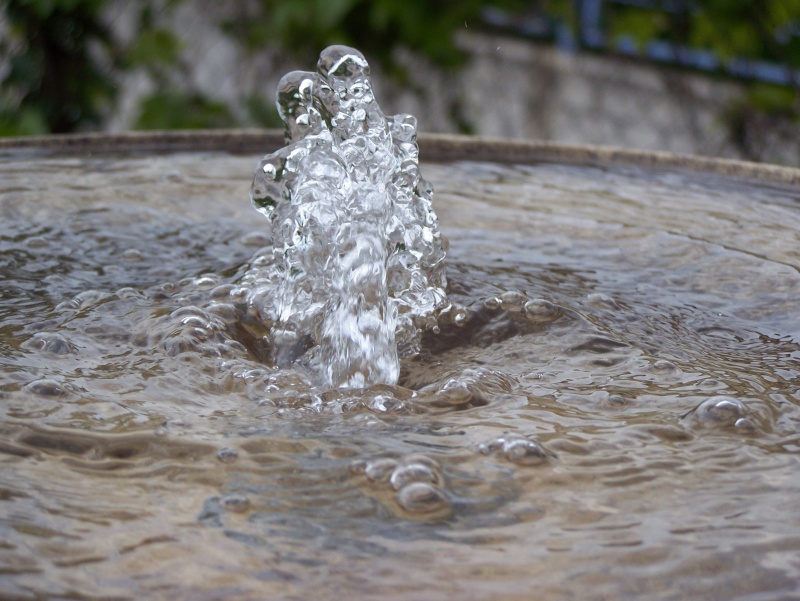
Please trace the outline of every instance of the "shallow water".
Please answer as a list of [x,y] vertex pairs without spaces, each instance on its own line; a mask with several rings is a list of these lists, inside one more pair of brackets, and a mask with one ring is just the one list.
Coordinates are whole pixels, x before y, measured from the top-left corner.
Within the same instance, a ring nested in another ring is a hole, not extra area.
[[512,166],[467,162],[423,167],[436,189],[435,206],[449,243],[449,298],[461,306],[442,317],[440,333],[426,336],[420,357],[402,363],[400,386],[329,392],[313,389],[299,375],[269,366],[262,329],[242,301],[268,258],[266,223],[246,200],[254,157],[190,153],[151,157],[7,157],[0,167],[0,412],[0,591],[4,597],[260,599],[266,598],[503,599],[787,599],[800,595],[800,272],[800,193],[684,174],[552,165]]

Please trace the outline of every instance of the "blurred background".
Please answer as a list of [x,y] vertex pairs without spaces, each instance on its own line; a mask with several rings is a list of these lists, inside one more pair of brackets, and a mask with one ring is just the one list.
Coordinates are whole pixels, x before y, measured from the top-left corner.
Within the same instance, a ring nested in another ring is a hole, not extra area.
[[0,136],[96,131],[249,127],[282,127],[273,104],[277,80],[291,69],[313,70],[319,50],[334,42],[355,46],[365,54],[372,65],[377,97],[386,113],[409,112],[417,116],[420,130],[597,144],[738,158],[800,166],[800,0],[225,0],[0,0]]

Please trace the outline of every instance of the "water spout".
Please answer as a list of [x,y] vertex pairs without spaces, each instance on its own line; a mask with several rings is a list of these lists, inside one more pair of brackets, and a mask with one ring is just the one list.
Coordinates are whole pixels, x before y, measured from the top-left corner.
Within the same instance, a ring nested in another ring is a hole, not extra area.
[[257,294],[259,310],[269,320],[274,362],[283,367],[296,365],[308,371],[320,386],[353,388],[396,383],[399,376],[399,356],[416,353],[420,332],[436,324],[436,316],[446,305],[444,266],[446,240],[441,236],[432,206],[432,186],[420,176],[415,117],[404,114],[385,117],[373,95],[368,64],[361,52],[345,46],[331,46],[321,53],[316,72],[292,71],[279,81],[277,105],[286,130],[286,147],[264,157],[257,167],[251,190],[251,201],[271,222],[275,259],[272,276],[276,286],[273,295]]

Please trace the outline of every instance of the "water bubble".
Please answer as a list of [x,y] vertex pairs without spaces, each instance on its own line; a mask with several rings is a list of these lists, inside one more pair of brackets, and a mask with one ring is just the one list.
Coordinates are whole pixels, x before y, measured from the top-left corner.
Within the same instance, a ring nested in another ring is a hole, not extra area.
[[233,304],[225,303],[211,303],[207,308],[208,313],[220,318],[223,321],[228,324],[233,324],[239,321],[240,312]]
[[49,397],[59,397],[67,395],[67,390],[61,383],[51,379],[41,379],[29,383],[23,389],[40,396]]
[[732,419],[737,418],[745,414],[745,406],[739,401],[730,397],[718,396],[706,400],[697,408],[696,413],[704,418],[708,418],[717,421],[729,421]]
[[747,411],[744,404],[738,400],[727,396],[714,396],[704,401],[694,410],[692,414],[697,421],[707,424],[716,424],[722,426],[735,427],[737,422],[747,417]]
[[130,299],[144,299],[144,294],[140,291],[131,287],[124,287],[116,291],[116,295],[119,299],[123,300]]
[[424,465],[437,472],[441,472],[441,466],[437,461],[427,455],[414,453],[416,454],[405,455],[404,460],[404,464],[419,464]]
[[726,429],[746,433],[764,432],[771,430],[771,418],[757,400],[751,400],[746,403],[738,399],[727,396],[713,396],[702,402],[694,409],[688,415],[696,424],[707,427]]
[[218,451],[216,456],[219,461],[223,463],[232,463],[236,461],[239,457],[238,452],[234,449],[226,447]]
[[441,389],[436,392],[436,400],[440,403],[450,405],[463,405],[468,403],[472,400],[473,392],[470,386],[470,382],[457,379],[449,379]]
[[501,305],[501,300],[496,297],[491,297],[487,299],[483,302],[485,309],[494,310],[498,310]]
[[397,467],[393,472],[389,480],[391,485],[395,490],[399,490],[404,487],[413,482],[423,482],[438,485],[442,484],[442,478],[438,471],[428,465],[421,463],[410,463]]
[[61,303],[55,308],[58,310],[76,310],[85,308],[93,304],[95,304],[112,296],[108,293],[97,290],[87,290],[77,295],[71,300]]
[[449,499],[440,489],[426,482],[413,482],[400,490],[397,494],[397,501],[401,508],[411,513],[420,514],[427,514],[444,510],[449,509],[450,503]]
[[191,315],[181,319],[181,324],[183,325],[190,326],[196,328],[206,328],[210,329],[212,325],[209,320],[204,319],[198,315]]
[[142,252],[137,249],[128,249],[120,255],[121,260],[132,263],[144,261],[144,256]]
[[555,457],[554,453],[535,440],[516,434],[508,434],[482,444],[478,447],[479,452],[486,455],[500,452],[505,459],[519,465],[529,466],[542,464]]
[[25,239],[25,246],[30,249],[39,249],[46,248],[50,246],[50,242],[46,238],[39,236],[33,236]]
[[230,293],[234,290],[235,286],[231,284],[223,284],[213,288],[210,293],[210,296],[212,299],[224,301],[230,299]]
[[31,339],[26,342],[25,346],[38,349],[42,351],[56,355],[62,355],[73,354],[77,352],[77,347],[62,335],[57,333],[47,332],[41,332],[33,335]]
[[538,443],[528,440],[512,440],[506,442],[503,447],[503,452],[506,458],[515,463],[523,465],[537,465],[546,461],[550,456]]
[[370,400],[368,404],[369,409],[381,413],[389,413],[402,411],[405,408],[402,402],[389,395],[377,395]]
[[369,481],[381,483],[388,482],[394,471],[398,466],[398,462],[391,459],[383,459],[370,462],[366,465],[364,472]]
[[240,238],[240,243],[245,246],[256,247],[263,247],[268,245],[271,241],[270,236],[263,232],[252,232]]
[[219,503],[222,508],[228,511],[239,513],[243,512],[249,509],[251,504],[249,499],[246,496],[238,494],[230,494],[221,497]]
[[561,308],[549,301],[542,299],[531,299],[525,303],[524,308],[527,318],[534,323],[547,323],[556,320],[562,313]]
[[650,370],[652,373],[660,375],[666,375],[674,373],[680,370],[678,368],[674,363],[666,360],[658,360],[650,366]]
[[528,299],[525,295],[517,291],[507,291],[500,296],[500,308],[509,312],[522,312]]
[[219,281],[219,277],[215,275],[206,275],[199,277],[192,280],[191,285],[200,290],[208,290],[218,285]]
[[586,296],[587,304],[600,308],[613,309],[619,309],[620,307],[617,301],[608,295],[600,293],[593,293]]

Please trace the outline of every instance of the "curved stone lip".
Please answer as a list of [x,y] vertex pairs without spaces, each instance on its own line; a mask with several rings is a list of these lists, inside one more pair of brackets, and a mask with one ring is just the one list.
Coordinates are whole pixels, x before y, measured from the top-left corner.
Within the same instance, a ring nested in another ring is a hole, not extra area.
[[[542,141],[421,133],[419,137],[420,155],[423,162],[448,162],[464,160],[525,164],[548,163],[563,163],[594,166],[626,166],[660,170],[677,170],[783,186],[800,187],[800,168],[736,160],[593,145],[573,145]],[[92,133],[11,138],[0,138],[0,153],[7,154],[16,151],[37,151],[62,155],[88,155],[111,152],[228,152],[236,154],[253,154],[259,156],[273,151],[284,145],[283,132],[277,130],[239,129],[235,130],[156,131],[116,133]]]

